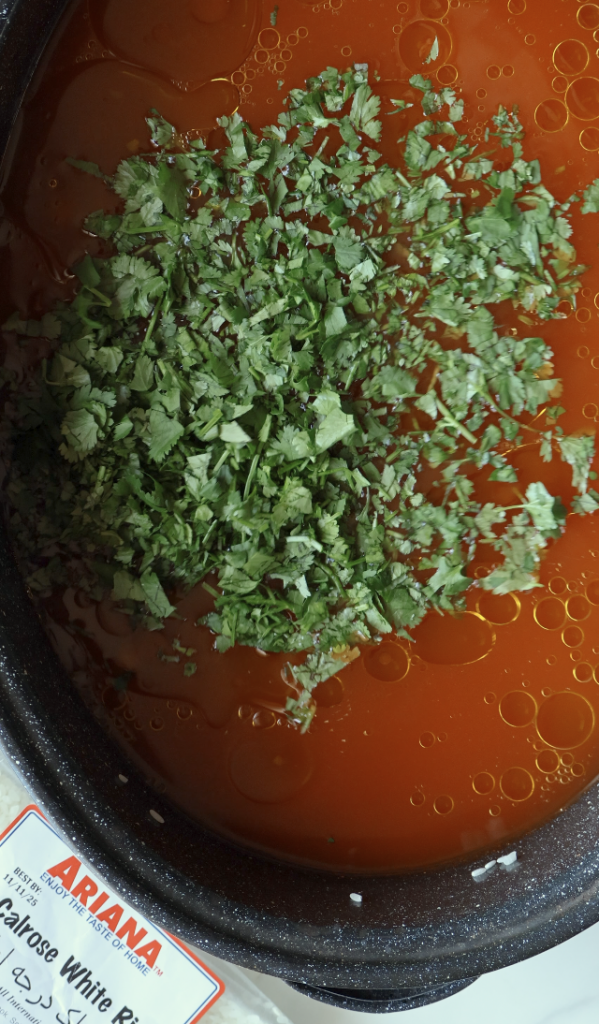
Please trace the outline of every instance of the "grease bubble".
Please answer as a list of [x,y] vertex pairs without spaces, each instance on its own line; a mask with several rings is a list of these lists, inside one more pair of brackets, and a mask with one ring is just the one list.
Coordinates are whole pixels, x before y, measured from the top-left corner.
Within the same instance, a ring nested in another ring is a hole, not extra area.
[[595,721],[594,709],[589,702],[579,694],[569,691],[563,691],[551,695],[542,703],[538,711],[536,724],[539,735],[548,745],[560,749],[573,749],[584,743],[593,732]]
[[484,771],[477,774],[472,781],[472,787],[478,795],[487,795],[494,789],[495,783],[494,776],[488,772]]
[[509,769],[501,775],[500,783],[500,787],[505,796],[509,799],[515,802],[520,802],[529,798],[532,794],[534,790],[534,780],[531,774],[524,768],[518,766]]
[[453,810],[454,802],[451,796],[447,795],[440,795],[435,800],[433,806],[436,813],[440,815],[447,815]]
[[512,691],[503,696],[499,705],[499,712],[503,721],[510,726],[520,728],[528,725],[534,720],[537,710],[537,704],[533,697],[528,693],[520,691]]

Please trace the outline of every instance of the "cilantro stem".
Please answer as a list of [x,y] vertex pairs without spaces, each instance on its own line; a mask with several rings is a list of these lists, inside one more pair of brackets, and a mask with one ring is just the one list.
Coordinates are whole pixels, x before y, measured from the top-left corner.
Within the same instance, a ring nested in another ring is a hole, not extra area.
[[452,229],[460,224],[460,218],[456,218],[451,221],[429,232],[415,236],[413,240],[415,242],[429,241],[441,237]]
[[226,461],[229,454],[229,450],[225,448],[217,462],[214,468],[213,472],[214,476],[217,476],[219,471]]
[[[516,419],[510,414],[501,408],[495,401],[490,394],[483,389],[477,388],[476,392],[487,401],[498,414],[516,425],[521,429],[527,430],[536,434],[542,434],[543,431],[526,424],[521,421]],[[538,418],[539,413],[535,418]]]
[[113,301],[97,289],[89,285],[85,286],[88,291],[96,296],[101,304],[107,307],[110,307]]
[[333,568],[329,565],[325,563],[322,563],[323,570],[334,582],[338,592],[341,597],[345,598],[345,591],[341,582],[337,574]]
[[164,293],[157,301],[156,303],[142,343],[140,347],[140,351],[143,351],[147,346],[153,334],[162,305],[164,296]]
[[208,422],[200,431],[197,431],[196,435],[200,440],[211,431],[214,427],[219,422],[223,415],[221,410],[217,409],[210,420]]
[[253,480],[264,445],[261,443],[253,457],[249,472],[246,481],[243,494],[243,501],[245,502],[248,498]]
[[457,431],[474,445],[478,445],[478,439],[458,420],[451,414],[449,410],[438,396],[435,394],[435,400],[438,410],[443,416]]

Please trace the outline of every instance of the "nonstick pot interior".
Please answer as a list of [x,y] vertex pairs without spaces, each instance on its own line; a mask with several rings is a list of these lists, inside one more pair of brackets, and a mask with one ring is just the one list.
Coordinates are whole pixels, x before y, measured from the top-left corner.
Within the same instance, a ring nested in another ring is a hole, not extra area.
[[[517,863],[474,878],[472,873],[484,860],[414,875],[358,877],[308,870],[262,858],[209,833],[156,793],[85,708],[50,648],[2,534],[0,538],[0,739],[64,836],[133,906],[185,939],[231,961],[287,979],[297,985],[336,989],[344,999],[361,998],[356,990],[438,989],[536,954],[586,928],[599,918],[599,793],[596,783],[553,821],[517,842]],[[0,15],[0,152],[5,150],[24,90],[65,3],[61,0],[12,0]],[[357,889],[363,897],[359,904],[349,898]],[[150,810],[160,812],[164,825],[152,818]]]

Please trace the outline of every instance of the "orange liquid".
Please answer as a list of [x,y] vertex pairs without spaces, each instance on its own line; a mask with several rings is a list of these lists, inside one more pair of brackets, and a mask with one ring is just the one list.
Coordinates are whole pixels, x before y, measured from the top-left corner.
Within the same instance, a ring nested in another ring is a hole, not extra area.
[[[276,855],[346,870],[401,871],[441,863],[509,840],[552,816],[599,775],[599,519],[570,516],[566,534],[547,552],[538,592],[498,598],[471,587],[464,617],[430,615],[414,632],[414,644],[387,640],[317,689],[318,713],[308,735],[302,737],[283,717],[287,691],[279,673],[287,658],[241,648],[217,655],[210,632],[193,624],[207,609],[201,588],[181,599],[177,618],[158,633],[131,632],[128,620],[106,601],[96,607],[72,591],[50,602],[50,634],[83,697],[158,788],[215,830]],[[145,114],[154,106],[182,132],[196,131],[218,146],[217,116],[238,109],[256,127],[275,120],[283,94],[326,66],[365,62],[382,80],[375,88],[386,98],[414,98],[407,81],[416,70],[458,87],[466,102],[466,129],[479,139],[499,105],[519,104],[527,159],[540,158],[544,183],[561,202],[599,175],[599,60],[596,55],[599,8],[553,0],[509,0],[509,4],[436,0],[336,0],[318,5],[291,0],[281,3],[275,28],[257,0],[151,0],[96,0],[77,9],[57,39],[26,108],[3,198],[7,215],[0,255],[12,286],[8,307],[34,316],[73,288],[68,267],[86,251],[101,252],[100,243],[80,232],[81,219],[91,210],[115,207],[115,198],[99,180],[82,175],[63,162],[67,155],[97,162],[109,174],[121,158],[148,148]],[[556,373],[564,380],[564,431],[588,430],[599,416],[599,376],[597,220],[574,212],[575,242],[581,262],[596,264],[585,275],[576,313],[548,324],[523,324],[509,307],[496,312],[497,321],[544,337],[555,350]],[[535,445],[513,452],[520,488],[539,478],[568,502],[570,472],[562,463],[540,464]],[[396,138],[407,130],[400,117],[384,119],[384,159],[399,161]],[[495,485],[491,500],[513,501],[513,485]],[[422,65],[437,35],[439,59]],[[191,659],[199,665],[196,674],[186,678],[183,667]],[[131,673],[126,690],[119,689],[122,673]],[[475,577],[487,571],[482,563],[471,568]]]

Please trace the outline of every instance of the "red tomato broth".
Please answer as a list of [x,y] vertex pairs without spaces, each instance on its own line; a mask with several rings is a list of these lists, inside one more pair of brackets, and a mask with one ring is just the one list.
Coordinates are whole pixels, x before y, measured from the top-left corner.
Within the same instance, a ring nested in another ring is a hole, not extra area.
[[[87,702],[159,789],[215,830],[279,856],[348,870],[401,871],[444,862],[510,839],[550,818],[599,774],[599,744],[595,718],[599,708],[599,527],[596,517],[569,517],[567,534],[552,546],[541,570],[542,590],[499,598],[472,587],[464,617],[430,615],[414,632],[414,643],[387,639],[317,689],[318,714],[305,737],[284,719],[286,688],[280,672],[288,658],[239,647],[220,656],[208,631],[194,623],[207,609],[206,592],[198,587],[179,602],[178,614],[160,633],[132,632],[128,620],[107,601],[96,607],[81,594],[55,595],[49,606],[51,638]],[[239,110],[255,127],[275,119],[283,95],[326,66],[365,62],[382,80],[372,85],[386,98],[418,98],[406,81],[416,70],[458,87],[466,102],[466,129],[480,138],[498,104],[518,104],[526,133],[525,156],[540,158],[544,183],[561,201],[599,175],[594,136],[593,106],[599,67],[591,30],[580,25],[574,3],[513,0],[508,4],[430,0],[395,5],[387,0],[332,0],[321,5],[285,0],[272,27],[269,7],[236,0],[170,4],[132,0],[78,6],[58,38],[23,114],[21,133],[3,194],[10,236],[0,253],[11,276],[7,310],[36,315],[73,287],[68,267],[85,252],[102,253],[102,244],[81,232],[82,218],[93,209],[115,207],[115,198],[99,180],[81,174],[65,163],[66,155],[97,162],[109,174],[123,157],[150,148],[144,116],[154,106],[182,132],[199,132],[218,145],[217,116]],[[599,413],[599,356],[595,219],[574,212],[575,240],[580,260],[590,264],[576,313],[566,307],[567,322],[523,323],[511,309],[500,311],[506,327],[541,334],[554,349],[557,372],[564,378],[565,432],[594,429]],[[511,455],[519,470],[519,488],[540,477],[567,501],[570,496],[569,471],[561,463],[541,464],[535,443]],[[384,117],[383,156],[393,164],[405,121]],[[482,500],[514,501],[514,486],[477,483]],[[422,65],[437,34],[440,58]],[[473,578],[485,575],[487,563],[472,566]],[[198,671],[186,678],[183,665],[193,660]],[[178,654],[172,640],[195,653]],[[555,50],[563,39],[581,44]]]

